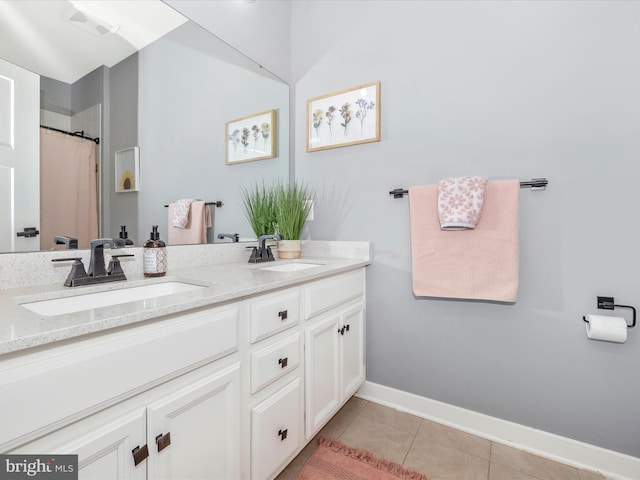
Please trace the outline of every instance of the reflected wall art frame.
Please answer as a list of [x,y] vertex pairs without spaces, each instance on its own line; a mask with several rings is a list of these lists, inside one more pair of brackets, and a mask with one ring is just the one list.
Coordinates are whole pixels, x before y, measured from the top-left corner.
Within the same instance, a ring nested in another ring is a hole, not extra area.
[[325,95],[307,100],[307,152],[372,142],[380,141],[380,82],[376,81],[337,92]]
[[139,191],[140,183],[140,165],[139,148],[138,146],[120,150],[115,152],[115,191],[118,193]]
[[226,122],[225,129],[225,163],[228,165],[272,158],[276,157],[276,110],[269,110]]

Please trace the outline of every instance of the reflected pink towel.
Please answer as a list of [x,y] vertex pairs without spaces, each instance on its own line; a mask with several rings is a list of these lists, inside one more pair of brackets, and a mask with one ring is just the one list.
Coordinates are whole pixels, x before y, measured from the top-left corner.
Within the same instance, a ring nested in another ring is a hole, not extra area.
[[184,228],[179,228],[172,226],[172,220],[174,216],[174,212],[175,204],[169,204],[168,213],[169,217],[168,228],[168,245],[193,244],[202,244],[207,243],[207,228],[212,227],[211,211],[210,207],[206,205],[204,201],[193,201],[189,209],[188,220]]
[[412,266],[413,291],[416,296],[422,296],[515,302],[518,288],[519,251],[518,246],[518,200],[520,187],[518,180],[488,181],[486,187],[482,218],[475,229],[455,231],[443,231],[440,227],[437,205],[437,185],[413,187],[409,189],[411,229]]

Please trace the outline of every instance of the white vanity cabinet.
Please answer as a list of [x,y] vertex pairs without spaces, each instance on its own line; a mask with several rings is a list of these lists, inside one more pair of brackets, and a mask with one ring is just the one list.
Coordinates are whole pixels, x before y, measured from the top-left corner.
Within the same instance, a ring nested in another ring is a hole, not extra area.
[[364,318],[365,310],[364,295],[365,287],[364,270],[354,272],[312,283],[304,288],[305,304],[305,389],[306,437],[309,441],[320,429],[355,392],[365,380],[364,353]]
[[364,382],[365,268],[354,270],[236,299],[220,306],[193,310],[0,357],[0,411],[11,413],[0,429],[0,452],[31,454],[78,454],[80,480],[159,479],[242,479],[273,480]]
[[[7,453],[58,454],[78,454],[80,479],[96,479],[145,478],[162,479],[188,478],[193,479],[240,478],[240,365],[238,351],[239,306],[235,305],[190,313],[151,324],[78,341],[0,362],[0,384],[5,394],[0,401],[5,412],[11,410],[16,423],[7,424],[8,434],[2,435],[6,446],[31,437],[39,437],[12,450],[4,448]],[[16,440],[8,436],[22,434]]]

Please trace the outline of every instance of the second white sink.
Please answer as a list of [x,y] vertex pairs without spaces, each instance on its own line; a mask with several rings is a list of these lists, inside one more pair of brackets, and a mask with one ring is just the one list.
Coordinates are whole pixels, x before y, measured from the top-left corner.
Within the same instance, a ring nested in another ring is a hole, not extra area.
[[270,271],[289,272],[303,270],[320,266],[323,264],[307,263],[299,262],[301,263],[290,263],[274,265],[266,267],[262,267],[259,269]]
[[159,297],[206,288],[205,286],[178,281],[169,281],[153,284],[78,295],[48,300],[22,303],[22,306],[40,315],[49,316],[66,314],[86,310],[116,305],[129,302]]

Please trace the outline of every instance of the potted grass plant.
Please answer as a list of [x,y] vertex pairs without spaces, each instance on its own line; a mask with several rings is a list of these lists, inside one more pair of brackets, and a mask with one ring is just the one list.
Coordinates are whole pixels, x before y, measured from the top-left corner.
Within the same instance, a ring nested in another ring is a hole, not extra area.
[[313,194],[310,188],[305,184],[295,181],[292,183],[280,183],[276,185],[274,198],[276,223],[276,231],[283,238],[278,243],[278,256],[282,259],[300,258],[301,252],[301,243],[300,239],[304,225],[308,217],[312,206]]
[[276,193],[278,189],[276,185],[266,186],[263,182],[261,185],[257,184],[249,188],[243,188],[241,194],[243,211],[253,231],[257,238],[264,235],[274,235],[276,227],[276,207],[275,203],[276,197]]

